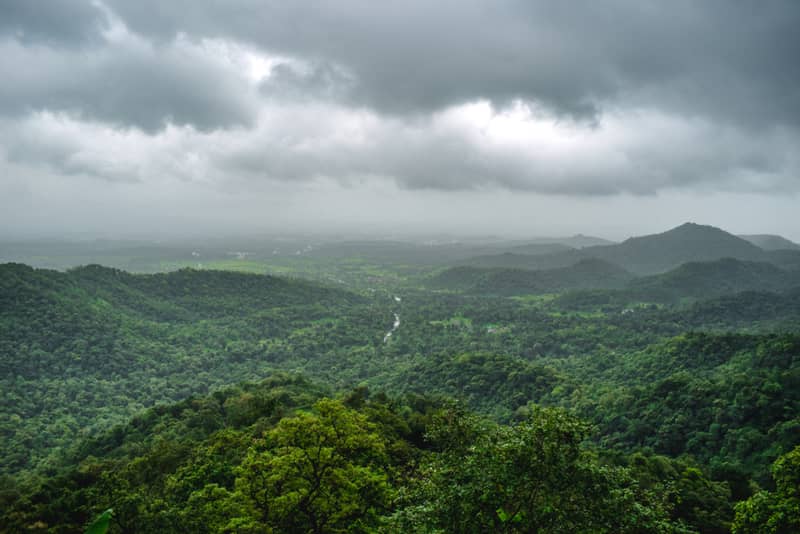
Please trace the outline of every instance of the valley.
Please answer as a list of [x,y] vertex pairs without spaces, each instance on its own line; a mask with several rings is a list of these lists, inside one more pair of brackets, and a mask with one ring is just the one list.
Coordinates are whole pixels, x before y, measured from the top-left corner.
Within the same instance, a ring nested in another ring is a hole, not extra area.
[[[795,249],[768,250],[716,228],[687,224],[661,234],[599,245],[584,236],[557,241],[423,244],[382,241],[291,243],[287,257],[274,254],[276,242],[237,244],[248,253],[231,260],[220,247],[72,243],[50,251],[41,243],[0,246],[0,357],[1,515],[8,532],[73,532],[107,507],[115,509],[111,532],[180,530],[217,532],[302,531],[323,513],[327,532],[360,522],[364,531],[475,531],[505,528],[534,517],[550,531],[744,532],[753,507],[784,498],[785,483],[771,467],[795,462],[800,433],[800,255]],[[336,490],[310,509],[285,499],[280,483],[313,493],[283,462],[308,447],[305,435],[325,436],[342,424],[356,445],[329,434],[336,467],[355,487],[318,479]],[[256,471],[289,478],[260,487]],[[595,495],[576,508],[573,491]],[[474,509],[459,509],[460,495],[469,495]],[[447,523],[454,517],[475,517],[476,524]],[[528,491],[543,495],[528,501]]]

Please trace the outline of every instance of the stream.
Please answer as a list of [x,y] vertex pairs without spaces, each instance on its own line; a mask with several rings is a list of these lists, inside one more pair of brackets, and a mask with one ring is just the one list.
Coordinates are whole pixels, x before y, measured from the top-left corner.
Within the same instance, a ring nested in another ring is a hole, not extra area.
[[[394,315],[394,322],[392,328],[385,335],[382,342],[387,343],[392,335],[399,327],[401,322],[399,314],[395,312]],[[397,296],[394,296],[394,300],[398,303],[401,302],[401,298]]]

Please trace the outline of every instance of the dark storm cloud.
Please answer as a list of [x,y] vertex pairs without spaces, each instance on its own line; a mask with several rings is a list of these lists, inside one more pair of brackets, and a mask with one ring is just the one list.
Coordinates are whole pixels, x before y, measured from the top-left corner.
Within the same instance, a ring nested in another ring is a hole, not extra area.
[[800,133],[800,2],[619,0],[560,2],[509,0],[409,1],[211,0],[0,1],[0,72],[7,73],[0,87],[0,155],[16,168],[33,167],[60,175],[133,184],[155,193],[160,179],[246,190],[264,183],[302,188],[319,179],[348,186],[388,182],[406,192],[507,190],[572,196],[649,195],[668,190],[798,191]]
[[10,76],[0,87],[0,113],[21,116],[31,112],[46,110],[71,113],[92,120],[98,120],[124,127],[134,126],[149,131],[159,130],[169,122],[179,125],[192,125],[202,130],[250,124],[256,112],[256,100],[243,82],[187,44],[153,47],[147,44],[125,42],[105,43],[93,49],[76,51],[22,46],[12,40],[0,44],[0,70]]
[[108,21],[102,10],[89,2],[70,0],[1,0],[0,5],[0,37],[11,37],[23,43],[30,44],[40,43],[71,46],[95,43],[101,40],[101,32],[107,25]]
[[559,114],[591,118],[604,106],[653,106],[685,114],[758,125],[780,122],[796,125],[800,120],[800,33],[800,3],[790,0],[765,3],[752,0],[695,2],[688,0],[669,2],[626,0],[562,2],[500,1],[413,1],[390,3],[362,0],[334,2],[237,0],[232,2],[212,1],[197,10],[195,1],[179,0],[170,2],[110,0],[109,4],[133,29],[166,40],[179,32],[233,38],[257,44],[269,50],[338,64],[352,71],[358,82],[350,98],[387,113],[420,113],[478,98],[487,98],[498,104],[517,98],[531,99],[546,105]]

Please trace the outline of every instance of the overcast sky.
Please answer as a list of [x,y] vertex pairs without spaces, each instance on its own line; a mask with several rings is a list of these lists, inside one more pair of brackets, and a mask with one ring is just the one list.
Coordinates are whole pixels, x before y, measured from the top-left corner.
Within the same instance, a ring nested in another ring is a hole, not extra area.
[[533,1],[529,0],[381,1],[233,0],[0,0],[0,236],[63,235],[127,236],[315,231],[497,233],[520,237],[582,232],[615,238],[664,230],[685,221],[713,224],[738,233],[779,233],[800,241],[800,1],[678,0]]

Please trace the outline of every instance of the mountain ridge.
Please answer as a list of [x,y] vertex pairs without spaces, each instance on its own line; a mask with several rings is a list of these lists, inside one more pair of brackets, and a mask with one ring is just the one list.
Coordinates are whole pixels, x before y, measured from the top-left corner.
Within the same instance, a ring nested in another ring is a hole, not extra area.
[[765,251],[751,242],[716,227],[688,222],[664,232],[629,238],[618,244],[594,246],[542,256],[514,254],[480,256],[461,262],[460,265],[484,267],[504,267],[536,270],[568,267],[585,258],[594,257],[617,265],[637,275],[652,275],[666,272],[688,262],[706,262],[730,257],[741,260],[769,262],[779,266],[791,266],[800,264],[800,250]]

